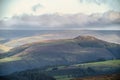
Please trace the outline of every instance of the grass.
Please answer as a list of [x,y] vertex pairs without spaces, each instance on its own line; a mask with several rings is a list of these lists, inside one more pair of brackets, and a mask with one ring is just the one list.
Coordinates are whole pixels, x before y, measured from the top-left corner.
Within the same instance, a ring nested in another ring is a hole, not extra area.
[[12,48],[1,44],[0,43],[0,48],[3,52],[7,52]]
[[68,78],[68,76],[66,75],[62,75],[64,76],[55,76],[53,77],[57,80],[69,80],[73,78]]
[[21,57],[5,57],[7,58],[0,59],[0,63],[8,62],[12,61],[21,60]]
[[79,64],[73,65],[77,67],[84,68],[85,69],[86,68],[87,69],[89,67],[93,68],[95,70],[99,71],[103,71],[115,69],[120,68],[120,60],[110,60],[106,61],[98,62],[84,63],[85,64]]
[[[87,69],[89,68],[87,67],[89,67],[95,70],[95,72],[100,71],[98,72],[104,71],[104,72],[108,71],[106,72],[110,71],[111,73],[111,69],[113,69],[113,72],[115,68],[117,71],[118,67],[120,70],[119,65],[120,67],[120,60],[108,60],[110,61],[95,62],[88,63],[78,64],[71,65],[67,66],[69,65],[59,66],[48,67],[46,68],[41,70],[40,68],[40,70],[38,69],[27,71],[27,73],[28,74],[32,73],[33,74],[36,76],[36,72],[38,76],[40,72],[41,73],[45,73],[44,74],[52,76],[57,80],[92,80],[91,77],[89,79],[88,74],[92,74],[90,76],[94,76],[94,73],[89,73]],[[4,62],[13,61],[19,60],[22,58],[16,57],[13,58],[11,57],[7,58],[5,58],[0,60],[0,62]],[[82,74],[86,76],[83,76],[80,78],[75,76],[77,74]],[[101,75],[98,80],[102,80],[107,80],[106,78],[104,79],[104,77],[102,78],[101,79]],[[83,69],[85,71],[81,72],[80,72],[81,70],[79,68]],[[96,79],[93,79],[94,80],[97,80],[97,77],[94,78]],[[52,69],[57,68],[57,70],[54,70]],[[22,72],[22,74],[24,73],[25,75],[26,73]],[[106,74],[104,75],[108,74],[110,73],[104,73]],[[14,73],[17,74],[21,74],[19,73]],[[84,78],[82,78],[82,77],[86,77]],[[73,67],[70,66],[75,66]],[[109,68],[110,66],[111,68]]]
[[120,66],[120,60],[111,60],[107,61],[97,62],[86,63],[74,65],[77,66],[85,66],[88,67],[86,66],[92,67],[105,66],[118,67]]
[[[75,68],[79,68],[86,69],[89,67],[90,67],[97,71],[112,71],[110,70],[119,68],[120,64],[120,60],[109,60],[109,61],[95,62],[88,63],[78,64],[70,65],[75,67],[68,70],[71,70]],[[53,77],[57,79],[55,80],[70,80],[74,78],[75,77],[70,77],[69,75],[69,78],[67,74],[65,75],[56,75]],[[60,66],[56,67],[59,69],[57,70],[60,70],[64,68],[65,67],[66,67],[67,70],[67,67],[70,67],[68,66]],[[52,71],[52,68],[49,68],[45,71]]]

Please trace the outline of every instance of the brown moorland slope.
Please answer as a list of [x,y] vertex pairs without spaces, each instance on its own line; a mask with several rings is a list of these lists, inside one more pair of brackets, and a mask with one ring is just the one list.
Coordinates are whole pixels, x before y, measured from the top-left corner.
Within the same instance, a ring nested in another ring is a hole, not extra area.
[[110,74],[112,75],[107,75],[95,76],[82,78],[70,79],[73,80],[120,80],[120,74]]

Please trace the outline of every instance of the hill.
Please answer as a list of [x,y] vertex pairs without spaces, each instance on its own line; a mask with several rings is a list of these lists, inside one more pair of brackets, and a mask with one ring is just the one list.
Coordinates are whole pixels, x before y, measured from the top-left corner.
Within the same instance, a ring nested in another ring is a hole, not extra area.
[[[2,70],[0,71],[0,75],[2,75],[9,74],[13,72],[20,71],[28,69],[32,69],[41,67],[41,68],[46,66],[61,65],[67,65],[81,63],[93,62],[100,61],[110,60],[115,59],[119,59],[120,57],[119,53],[120,51],[120,45],[118,44],[111,43],[101,40],[98,39],[94,37],[90,36],[79,36],[73,39],[68,39],[52,40],[48,40],[44,42],[40,42],[28,44],[23,45],[19,47],[13,49],[8,52],[1,55],[0,63],[0,67]],[[13,67],[16,66],[18,67]]]

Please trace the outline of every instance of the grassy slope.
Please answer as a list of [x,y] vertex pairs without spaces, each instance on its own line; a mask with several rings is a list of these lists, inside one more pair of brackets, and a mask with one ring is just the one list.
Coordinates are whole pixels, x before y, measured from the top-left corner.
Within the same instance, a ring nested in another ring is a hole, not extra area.
[[94,67],[105,66],[118,67],[120,66],[120,60],[110,60],[108,61],[96,62],[87,63],[83,64],[78,64],[74,66],[86,65],[84,66]]
[[[91,67],[95,67],[93,68],[97,67],[95,68],[102,67],[120,67],[120,60],[108,60],[108,61],[94,62],[87,63],[79,64],[70,65],[75,67],[73,68],[85,67],[83,68]],[[68,66],[60,66],[56,68],[61,69],[63,69],[65,67],[70,67]],[[52,69],[53,68],[48,68],[48,71],[51,71]]]
[[[89,67],[95,70],[96,71],[104,71],[102,72],[106,71],[110,71],[111,73],[111,68],[112,69],[114,70],[119,68],[120,66],[120,60],[109,60],[109,61],[95,62],[88,63],[80,64],[76,64],[71,66],[76,66],[70,69],[69,67],[69,70],[75,70],[73,69],[78,68],[79,71],[79,68],[86,69]],[[69,80],[73,78],[74,77],[68,77],[67,73],[66,75],[59,75],[53,76],[58,80]],[[59,66],[58,69],[63,69],[64,67],[63,66]],[[66,69],[67,69],[67,68],[66,67]],[[75,73],[75,72],[74,71],[74,73]],[[88,73],[89,75],[89,72]],[[105,72],[105,74],[106,74],[106,73]],[[84,80],[84,79],[83,78],[83,80]],[[89,79],[88,78],[88,80],[89,80]],[[96,80],[96,79],[95,78],[95,80]],[[104,80],[104,79],[103,78],[103,80]],[[105,78],[105,80],[106,80],[106,79]],[[110,73],[109,73],[109,74],[110,74]]]
[[[89,77],[88,78],[88,79],[86,78],[87,76],[90,76],[89,73],[90,74],[94,74],[90,72],[92,71],[88,71],[88,68],[91,68],[95,70],[96,71],[101,72],[99,71],[104,71],[111,72],[111,68],[112,70],[116,70],[120,69],[119,67],[120,65],[120,60],[108,60],[110,61],[95,62],[80,64],[68,65],[70,66],[66,65],[68,66],[63,65],[65,66],[58,66],[50,67],[42,69],[36,69],[24,71],[20,72],[14,73],[8,76],[10,77],[7,78],[14,76],[12,77],[16,77],[16,76],[20,78],[19,76],[23,75],[24,78],[24,75],[28,74],[32,74],[33,76],[36,75],[40,75],[38,74],[43,73],[47,75],[52,76],[55,78],[57,79],[55,80],[69,80],[74,79],[72,80],[76,79],[74,80],[90,80],[89,79]],[[79,76],[75,77],[77,76],[74,76],[77,74],[84,74],[84,76],[80,76],[80,77],[85,77],[84,79],[83,78],[79,79]],[[98,80],[105,80],[107,79],[102,79],[102,76],[101,78],[100,76]],[[82,69],[85,71],[81,73],[82,72],[78,70]],[[111,74],[109,73],[105,73],[105,75]],[[98,74],[97,76],[100,75],[102,74]],[[28,75],[29,78],[31,75]],[[96,76],[94,75],[90,75],[92,76]],[[55,69],[56,67],[57,69],[57,70]],[[94,77],[96,78],[98,77]],[[114,80],[113,78],[112,80]]]
[[0,63],[2,63],[14,61],[21,60],[23,58],[19,57],[5,57],[7,58],[0,59]]
[[1,52],[6,52],[10,50],[12,48],[1,44],[0,43],[0,48]]

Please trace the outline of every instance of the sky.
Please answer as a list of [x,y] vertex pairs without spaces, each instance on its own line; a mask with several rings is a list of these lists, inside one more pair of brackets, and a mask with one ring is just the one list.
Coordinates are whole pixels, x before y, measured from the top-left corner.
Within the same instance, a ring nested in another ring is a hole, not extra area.
[[72,29],[76,30],[75,29],[100,30],[120,30],[120,0],[0,0],[0,29]]

